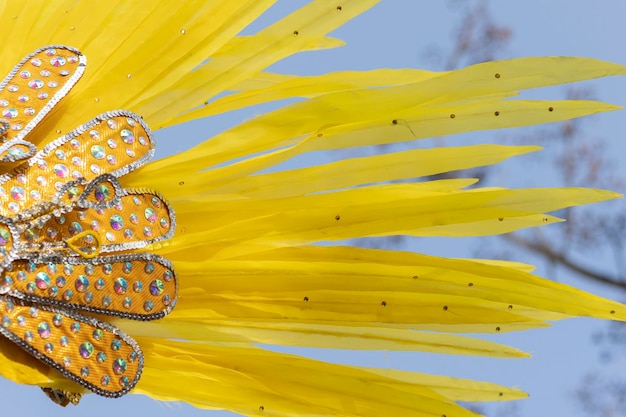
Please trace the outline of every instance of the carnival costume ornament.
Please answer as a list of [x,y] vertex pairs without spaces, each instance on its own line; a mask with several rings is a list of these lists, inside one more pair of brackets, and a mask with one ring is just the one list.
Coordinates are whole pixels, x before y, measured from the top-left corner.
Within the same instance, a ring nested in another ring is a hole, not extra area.
[[[530,266],[510,262],[440,258],[408,252],[368,249],[331,243],[353,238],[404,235],[425,237],[493,235],[561,221],[545,212],[619,197],[615,192],[574,188],[531,189],[471,188],[478,180],[467,178],[394,183],[498,162],[539,149],[532,146],[483,145],[427,149],[413,149],[286,170],[268,170],[293,157],[310,152],[411,141],[439,135],[553,122],[619,108],[594,101],[540,101],[513,99],[519,90],[626,73],[624,66],[584,58],[546,57],[490,62],[444,73],[408,69],[340,72],[306,77],[268,72],[266,67],[297,52],[340,46],[328,33],[374,5],[376,0],[314,1],[253,35],[238,35],[275,2],[271,0],[238,1],[26,1],[2,3],[0,24],[9,43],[0,54],[0,66],[10,73],[0,87],[0,245],[0,322],[0,375],[17,383],[39,385],[58,404],[77,403],[87,390],[112,398],[131,393],[249,415],[434,416],[463,417],[476,415],[456,402],[523,399],[525,392],[493,384],[402,371],[337,365],[270,350],[270,345],[344,349],[421,351],[501,357],[528,357],[518,349],[454,333],[497,333],[547,326],[547,321],[582,316],[626,320],[626,306],[532,275]],[[158,129],[246,107],[291,98],[299,100],[244,122],[187,151],[150,163],[155,145],[147,124]]]

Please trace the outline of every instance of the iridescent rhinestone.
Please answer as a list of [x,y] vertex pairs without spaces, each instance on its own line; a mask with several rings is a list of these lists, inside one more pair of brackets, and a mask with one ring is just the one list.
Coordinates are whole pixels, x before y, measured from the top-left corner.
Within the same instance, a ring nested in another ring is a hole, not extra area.
[[17,131],[21,130],[23,126],[20,124],[12,124],[11,127],[12,130]]
[[8,209],[12,212],[15,213],[19,212],[20,208],[18,204],[14,202],[10,202],[8,205]]
[[95,329],[92,334],[93,339],[97,341],[98,341],[102,340],[104,333],[101,329]]
[[84,269],[85,273],[85,274],[90,276],[94,274],[95,270],[95,266],[92,264],[86,264]]
[[11,188],[10,193],[11,196],[14,200],[19,201],[23,201],[25,198],[26,194],[25,189],[19,186],[15,186]]
[[86,291],[88,291],[87,290],[89,286],[89,280],[86,275],[81,275],[76,279],[75,283],[75,287],[78,292],[82,293]]
[[58,178],[65,178],[69,175],[69,170],[66,165],[62,164],[55,164],[54,167],[54,171]]
[[28,293],[33,294],[36,292],[36,288],[37,288],[34,282],[29,282],[26,286],[26,290]]
[[54,88],[58,87],[58,82],[54,81],[49,81],[47,85],[48,85],[49,88]]
[[90,226],[93,231],[98,231],[100,228],[99,222],[96,220],[92,220],[90,224]]
[[[71,163],[75,166],[81,166],[82,164],[82,160],[81,158],[77,156],[73,156],[71,160]],[[80,176],[80,173],[79,174]]]
[[73,291],[70,289],[68,289],[64,291],[62,296],[65,301],[71,301],[71,300],[73,297]]
[[152,223],[154,223],[157,219],[157,214],[155,210],[149,207],[144,210],[144,215],[146,219],[147,220]]
[[137,359],[138,356],[136,352],[132,351],[128,354],[127,358],[129,363],[134,363]]
[[117,162],[117,160],[115,156],[113,155],[107,155],[106,160],[107,158],[107,162],[111,165],[115,165]]
[[123,129],[120,133],[121,138],[123,142],[127,144],[131,144],[134,143],[135,139],[132,131],[131,131],[127,129]]
[[27,182],[27,176],[25,174],[21,173],[16,176],[16,179],[19,183],[24,184]]
[[63,271],[65,275],[72,275],[74,271],[74,266],[70,264],[64,264],[64,266]]
[[100,290],[104,289],[105,285],[105,283],[104,279],[100,278],[98,279],[97,279],[94,285],[95,289],[100,291]]
[[6,328],[10,327],[11,323],[11,321],[10,317],[6,316],[3,316],[1,322],[2,327]]
[[162,302],[165,306],[169,306],[171,302],[171,299],[169,294],[165,294],[162,298]]
[[55,151],[55,156],[60,160],[65,160],[66,156],[64,151],[59,149]]
[[39,335],[42,339],[46,339],[50,337],[51,333],[51,329],[49,323],[45,322],[40,322],[37,329]]
[[147,226],[145,228],[144,226],[143,232],[144,236],[149,238],[153,236],[153,232],[151,227]]
[[70,326],[70,331],[75,334],[79,333],[81,328],[80,323],[76,322],[73,322]]
[[71,235],[73,236],[83,231],[81,224],[77,222],[73,222],[69,225],[68,229]]
[[90,130],[89,133],[90,138],[94,140],[98,140],[100,139],[100,135],[99,131],[95,130]]
[[51,57],[50,64],[55,67],[59,67],[64,65],[66,64],[66,60],[64,57],[60,56],[56,56],[52,58]]
[[37,58],[32,58],[30,62],[33,66],[37,67],[41,66],[41,60]]
[[8,314],[9,313],[13,312],[15,306],[14,305],[10,300],[6,300],[8,301],[5,301],[5,310]]
[[57,297],[58,295],[59,290],[58,289],[56,286],[52,286],[48,288],[48,295],[52,297]]
[[102,363],[106,361],[106,354],[103,352],[99,352],[96,356],[97,361],[100,363]]
[[153,262],[147,262],[144,267],[144,272],[147,274],[152,274],[154,271],[155,270],[155,266]]
[[139,281],[136,281],[133,285],[133,289],[136,293],[140,293],[141,292],[143,288],[143,284]]
[[168,219],[166,218],[161,218],[159,222],[160,226],[164,229],[169,229],[170,227],[170,223]]
[[67,70],[60,70],[59,73],[59,75],[63,76],[67,76],[71,74],[71,72]]
[[33,89],[40,89],[44,87],[44,82],[41,80],[37,79],[33,79],[28,82],[28,86]]
[[30,78],[31,74],[28,70],[21,70],[19,74],[20,78],[25,79],[26,79]]
[[28,229],[23,233],[27,242],[32,243],[35,241],[39,239],[40,235],[38,229],[32,228]]
[[161,208],[162,206],[162,202],[158,197],[154,196],[153,196],[151,200],[152,205],[157,208]]
[[92,292],[86,292],[84,295],[83,299],[85,303],[90,304],[93,302],[93,297],[94,297]]
[[128,274],[132,272],[132,266],[133,266],[131,262],[124,262],[122,269],[125,274]]
[[77,56],[75,55],[71,55],[67,58],[69,63],[77,63],[79,60]]
[[113,266],[109,263],[102,265],[103,274],[104,273],[108,275],[110,275],[111,274],[113,270]]
[[144,306],[144,310],[147,312],[149,312],[153,310],[154,308],[154,304],[152,301],[148,300],[147,302],[146,300],[143,306]]
[[25,272],[23,271],[19,271],[17,274],[17,279],[19,282],[23,282],[25,281],[27,276]]
[[111,349],[114,351],[119,351],[121,347],[121,341],[117,339],[114,339],[111,343]]
[[46,69],[40,71],[40,76],[45,77],[49,77],[51,74],[52,73],[48,70],[44,70]]
[[110,217],[110,224],[113,229],[116,230],[121,230],[123,227],[124,223],[122,217],[116,214]]
[[141,204],[141,199],[137,196],[133,196],[132,201],[133,199],[133,203],[137,206],[140,206]]
[[77,139],[73,139],[70,141],[70,145],[73,149],[78,150],[80,147],[80,141]]
[[110,382],[110,377],[107,375],[103,375],[100,380],[101,385],[104,386],[108,386]]
[[107,140],[107,144],[109,148],[114,149],[118,147],[117,141],[111,138]]
[[59,275],[56,279],[56,285],[61,288],[63,288],[64,287],[66,283],[66,279],[64,277],[60,276]]
[[30,331],[26,331],[24,334],[24,340],[29,344],[33,342],[34,338],[34,334]]
[[12,119],[18,116],[18,110],[14,108],[9,108],[2,111],[2,113],[3,117],[7,119]]
[[104,184],[100,184],[95,188],[94,193],[95,196],[98,201],[104,201],[108,199],[110,195],[110,190],[108,186]]
[[99,145],[93,145],[90,150],[93,157],[100,160],[104,158],[106,154],[105,155],[105,151],[103,147]]
[[44,100],[48,98],[48,93],[46,92],[41,92],[37,94],[37,98],[41,100]]
[[57,313],[53,316],[53,320],[52,321],[55,326],[58,327],[62,324],[63,318],[63,316],[62,315]]
[[104,307],[108,307],[110,306],[112,302],[112,298],[109,296],[107,295],[102,298],[102,306]]
[[145,146],[149,143],[148,142],[145,137],[141,136],[139,136],[138,140],[141,145]]
[[90,368],[87,366],[83,366],[80,371],[81,377],[85,378],[89,376],[90,374]]
[[132,299],[129,297],[125,297],[122,302],[122,306],[127,309],[129,309],[131,307],[132,303]]
[[116,294],[120,295],[125,294],[128,288],[128,284],[127,280],[121,277],[118,277],[114,282],[114,290]]
[[37,273],[35,278],[35,282],[38,288],[42,290],[46,289],[49,287],[50,283],[50,278],[48,274],[47,273],[42,271]]
[[26,266],[26,270],[31,273],[35,271],[37,269],[37,265],[33,262],[31,261],[32,262],[28,262],[28,264]]
[[135,151],[129,148],[127,148],[126,151],[127,156],[132,157],[130,158],[134,158],[136,156]]
[[54,345],[51,343],[49,342],[44,345],[44,352],[49,355],[50,354],[52,353],[54,349]]
[[68,356],[64,356],[62,360],[62,365],[66,368],[70,367],[71,365],[71,358]]
[[60,216],[56,218],[56,221],[60,224],[64,224],[66,220],[66,219],[64,215],[60,215]]
[[10,234],[8,230],[6,228],[2,227],[0,227],[0,245],[5,245],[9,242],[10,238]]
[[46,186],[47,184],[47,179],[43,176],[38,176],[36,180],[37,184],[41,186]]
[[5,99],[1,99],[0,102],[0,106],[2,107],[6,107],[10,105],[9,101]]
[[69,344],[69,338],[66,336],[61,336],[59,340],[59,344],[63,347],[67,347]]
[[16,85],[9,85],[7,88],[8,91],[11,92],[17,92],[19,89],[20,88]]
[[38,308],[34,307],[30,307],[29,312],[29,313],[32,318],[37,318],[39,316],[39,312]]
[[116,375],[120,375],[126,372],[127,368],[127,361],[121,358],[118,358],[113,361],[112,367],[113,371]]
[[37,190],[32,190],[30,193],[31,198],[36,201],[39,201],[41,198],[41,193]]
[[99,175],[101,172],[101,170],[99,166],[95,164],[92,164],[90,167],[91,172],[97,175]]
[[87,341],[84,342],[79,345],[79,353],[82,358],[86,359],[90,358],[93,354],[94,352],[94,348],[93,344]]
[[107,120],[107,124],[110,129],[115,129],[117,128],[117,124],[115,120],[111,119],[108,119],[110,120]]
[[115,241],[115,235],[111,232],[106,232],[105,235],[106,239],[111,242]]
[[19,102],[24,103],[28,101],[29,100],[29,96],[23,94],[19,96],[18,99]]
[[138,224],[139,220],[138,216],[137,215],[133,213],[129,217],[130,222],[133,224]]
[[52,56],[56,55],[56,50],[54,48],[50,48],[45,51],[45,52],[47,56]]
[[46,268],[48,273],[51,274],[55,274],[58,270],[57,265],[53,263],[49,263]]

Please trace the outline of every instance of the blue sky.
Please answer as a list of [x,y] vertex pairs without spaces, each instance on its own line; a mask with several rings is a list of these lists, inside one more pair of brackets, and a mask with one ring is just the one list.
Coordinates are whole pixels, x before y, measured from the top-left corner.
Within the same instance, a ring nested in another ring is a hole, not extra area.
[[[555,324],[554,328],[515,334],[499,335],[497,340],[531,352],[534,357],[529,360],[501,360],[386,352],[354,353],[322,351],[301,351],[309,355],[331,361],[405,369],[486,380],[523,388],[531,393],[531,398],[520,403],[522,416],[584,416],[572,403],[571,392],[583,374],[598,367],[598,351],[591,342],[591,333],[604,324],[593,320],[571,320]],[[458,7],[461,1],[383,0],[381,4],[338,30],[334,35],[348,42],[348,46],[336,50],[293,57],[275,66],[274,70],[303,74],[321,73],[334,70],[412,67],[435,69],[425,58],[424,51],[436,45],[449,46],[454,19],[453,8]],[[626,37],[626,28],[623,23],[626,12],[626,2],[618,0],[604,1],[527,0],[523,1],[493,2],[491,9],[495,20],[513,29],[513,39],[506,53],[507,57],[538,55],[572,55],[593,57],[626,64],[623,42]],[[160,403],[138,396],[130,396],[117,400],[108,400],[90,396],[84,399],[79,407],[59,408],[42,395],[38,388],[18,386],[0,379],[0,388],[5,398],[20,398],[1,405],[4,413],[19,413],[24,416],[40,414],[51,416],[109,416],[113,414],[145,413],[154,417],[175,415],[196,416],[224,416],[228,413],[198,410],[185,405]],[[263,110],[253,108],[252,113],[231,115],[156,134],[161,156],[192,144],[173,139],[185,137],[201,140],[249,115]],[[594,134],[606,137],[613,155],[626,155],[623,139],[626,118],[623,111],[593,117]],[[626,77],[589,82],[601,100],[626,105]],[[431,252],[440,255],[471,257],[476,241],[469,240],[448,245],[428,245]],[[549,271],[539,264],[539,275],[556,272],[559,279],[609,297],[625,297],[560,271]],[[626,362],[614,363],[612,372],[625,374]],[[518,177],[498,184],[503,186],[524,185]],[[484,133],[484,142],[492,142],[498,140],[498,134]],[[536,263],[532,256],[520,252],[519,260]],[[463,144],[463,137],[454,137],[450,144]],[[282,0],[280,5],[302,3],[294,0]],[[618,169],[626,176],[626,165],[618,165]],[[558,98],[559,90],[551,90],[552,98]],[[498,408],[492,408],[494,417]]]

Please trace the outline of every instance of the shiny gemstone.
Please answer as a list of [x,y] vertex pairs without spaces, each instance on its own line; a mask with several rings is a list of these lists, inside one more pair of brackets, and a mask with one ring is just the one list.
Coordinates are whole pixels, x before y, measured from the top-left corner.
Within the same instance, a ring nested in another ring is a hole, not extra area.
[[17,201],[23,201],[26,195],[26,194],[25,190],[21,187],[17,186],[15,186],[11,188],[10,193],[12,198]]
[[35,282],[38,288],[42,290],[46,289],[49,287],[50,283],[50,279],[49,275],[45,272],[41,271],[43,272],[38,272],[36,275]]
[[33,66],[37,67],[41,66],[41,60],[37,58],[32,58],[30,62]]
[[151,301],[149,300],[144,303],[144,310],[147,312],[149,312],[153,310],[154,308],[154,303]]
[[99,222],[96,220],[92,220],[90,224],[90,226],[93,231],[98,231],[100,228]]
[[40,76],[45,77],[49,77],[51,74],[52,73],[48,70],[44,70],[46,69],[40,71]]
[[157,218],[157,214],[155,210],[149,207],[144,210],[144,215],[147,220],[152,223],[156,222]]
[[80,141],[77,139],[73,139],[70,141],[70,145],[73,149],[78,150],[80,147]]
[[70,326],[70,331],[75,334],[79,333],[81,325],[77,322],[73,322]]
[[8,230],[5,228],[0,228],[0,245],[5,245],[9,242],[10,238],[10,234]]
[[64,151],[59,149],[55,151],[55,156],[60,160],[65,160],[66,156]]
[[40,322],[37,329],[38,333],[41,338],[46,339],[50,337],[51,333],[51,329],[49,323],[45,322]]
[[114,290],[116,294],[120,295],[125,294],[128,288],[128,284],[127,280],[121,277],[118,277],[114,282]]
[[89,292],[85,293],[83,298],[85,303],[90,304],[93,302],[93,294],[92,292]]
[[21,95],[18,97],[18,101],[22,102],[23,103],[27,102],[29,99],[30,98],[26,95]]
[[68,229],[71,235],[73,236],[82,232],[83,230],[81,224],[77,222],[73,222],[69,225]]
[[46,186],[47,184],[47,179],[43,176],[38,176],[36,180],[37,184],[41,186]]
[[105,151],[103,147],[99,145],[93,145],[91,148],[91,153],[94,158],[99,159],[99,160],[104,158],[106,154],[105,155]]
[[153,236],[153,232],[151,227],[147,226],[145,228],[144,226],[143,232],[144,236],[149,238]]
[[71,358],[68,356],[64,356],[62,360],[62,363],[65,368],[67,368],[71,366]]
[[171,299],[169,294],[167,294],[162,297],[162,301],[165,306],[169,306],[171,302]]
[[9,108],[2,111],[3,118],[12,119],[18,116],[18,110],[14,108]]
[[79,345],[79,353],[82,358],[86,359],[90,358],[93,354],[94,352],[94,348],[93,344],[87,341],[84,342]]
[[75,287],[78,292],[82,293],[86,291],[88,289],[89,285],[89,280],[86,275],[81,275],[76,279],[75,283]]
[[105,287],[105,283],[104,279],[100,278],[98,279],[97,279],[94,285],[95,289],[97,290],[101,290]]
[[91,172],[97,175],[99,175],[101,172],[101,170],[99,166],[95,164],[92,164],[90,167]]
[[16,85],[9,85],[7,88],[8,91],[11,92],[17,92],[19,89],[20,88]]
[[75,166],[81,166],[82,164],[82,162],[81,158],[77,156],[73,156],[71,160],[71,163]]
[[24,334],[24,340],[29,344],[33,342],[34,338],[34,334],[30,331],[26,331]]
[[53,352],[54,348],[53,344],[49,342],[44,345],[44,352],[49,355],[50,354]]
[[73,296],[73,291],[70,289],[66,289],[68,290],[65,290],[62,296],[65,301],[71,301],[71,300]]
[[26,286],[26,291],[31,294],[34,294],[36,291],[36,287],[35,283],[31,282],[29,282]]
[[33,89],[40,89],[44,87],[44,82],[41,80],[37,79],[33,79],[28,82],[28,86]]
[[99,131],[95,130],[90,130],[89,133],[90,138],[94,140],[98,140],[100,139],[100,135]]
[[106,354],[103,352],[99,352],[96,356],[96,360],[100,363],[102,363],[106,361]]
[[84,270],[85,270],[85,274],[90,276],[94,274],[95,270],[95,266],[92,264],[86,264]]
[[69,169],[63,164],[55,164],[54,167],[54,171],[56,175],[60,178],[65,178],[67,177],[69,173]]
[[113,139],[108,139],[107,142],[108,147],[112,149],[118,148],[117,147],[117,141]]
[[28,70],[22,70],[19,75],[21,79],[26,79],[30,78],[31,74]]
[[164,229],[169,229],[170,227],[170,223],[168,219],[166,218],[161,218],[159,222],[160,226]]
[[108,275],[110,275],[111,274],[113,270],[113,266],[109,263],[105,264],[104,264],[102,268],[104,273]]
[[67,347],[69,344],[69,338],[66,336],[62,336],[59,340],[59,344],[63,347]]
[[92,334],[93,339],[98,341],[102,340],[104,334],[102,330],[100,329],[95,329]]
[[137,215],[133,213],[129,217],[130,222],[133,224],[138,224],[139,220]]
[[111,232],[107,232],[105,235],[106,239],[111,242],[115,241],[115,235]]
[[133,132],[127,129],[123,129],[120,133],[121,138],[123,142],[127,144],[131,144],[134,143],[135,138],[134,137]]
[[102,298],[102,306],[104,307],[108,307],[110,306],[112,302],[112,298],[111,297],[107,295]]
[[104,201],[108,199],[110,195],[110,191],[109,187],[104,184],[100,184],[95,188],[94,192],[95,196],[98,201]]
[[148,142],[145,137],[141,136],[140,136],[138,140],[141,145],[145,146],[149,143]]
[[121,341],[117,339],[114,339],[111,343],[111,349],[114,351],[119,351],[121,347]]
[[106,160],[107,158],[107,162],[111,165],[115,165],[117,162],[117,160],[115,156],[113,155],[107,155]]
[[116,230],[121,230],[123,227],[124,223],[122,217],[116,214],[110,217],[110,224],[113,229]]
[[52,321],[55,326],[58,327],[62,324],[63,318],[63,316],[62,315],[57,313],[53,316],[53,320]]
[[48,288],[48,295],[52,297],[57,297],[58,295],[59,290],[58,289],[56,286],[52,286]]
[[10,327],[11,323],[11,319],[7,316],[3,316],[1,322],[2,327],[6,328]]
[[66,64],[66,60],[64,57],[58,56],[56,56],[52,58],[51,57],[50,64],[55,67],[59,67],[64,65]]
[[54,88],[58,87],[58,82],[54,81],[49,81],[47,85],[48,85],[49,88]]
[[126,372],[127,368],[127,361],[121,358],[116,358],[113,362],[112,368],[114,373],[117,375],[120,375]]
[[122,269],[125,274],[129,274],[132,270],[132,263],[130,262],[125,262],[123,265]]
[[60,276],[59,275],[56,279],[56,285],[61,288],[65,286],[66,282],[66,279],[64,277]]
[[154,263],[150,262],[147,262],[144,267],[144,271],[146,274],[150,274],[154,272],[155,268],[155,267]]
[[108,119],[110,120],[107,120],[107,124],[110,129],[115,129],[117,128],[117,124],[115,120],[111,119]]
[[132,303],[132,299],[129,297],[125,297],[122,302],[122,306],[127,309],[129,309],[131,307]]
[[74,266],[70,264],[65,264],[63,270],[64,274],[70,276],[68,275],[72,275],[74,271]]
[[36,201],[39,201],[41,198],[41,193],[37,190],[32,190],[30,193],[31,198]]
[[82,377],[85,378],[89,376],[90,374],[90,368],[87,366],[83,366],[80,371]]
[[120,385],[125,388],[126,387],[130,384],[130,381],[128,377],[126,376],[122,376],[119,380]]
[[135,154],[134,150],[133,150],[129,148],[127,148],[126,151],[126,153],[129,157],[134,158],[136,154]]
[[41,92],[37,94],[37,98],[41,100],[44,100],[48,98],[48,93],[46,92]]
[[107,375],[103,375],[100,380],[101,385],[104,386],[108,386],[110,382],[110,377]]
[[143,288],[143,284],[139,281],[136,281],[133,285],[133,289],[136,293],[140,293],[141,292]]

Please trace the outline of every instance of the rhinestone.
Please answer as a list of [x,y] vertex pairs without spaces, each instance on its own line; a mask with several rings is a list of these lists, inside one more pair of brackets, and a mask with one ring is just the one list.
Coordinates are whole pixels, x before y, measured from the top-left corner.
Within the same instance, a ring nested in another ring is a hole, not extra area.
[[7,88],[8,91],[11,92],[17,92],[19,89],[20,88],[16,85],[9,85]]
[[7,119],[12,119],[18,116],[18,110],[14,108],[9,108],[2,111],[2,113],[3,117]]
[[43,100],[47,99],[48,97],[48,93],[46,92],[41,92],[37,94],[37,98]]
[[44,352],[49,355],[50,354],[53,352],[54,348],[53,344],[49,342],[44,345]]
[[51,74],[52,73],[48,70],[44,70],[40,71],[40,76],[45,77],[49,77]]
[[108,386],[108,385],[110,382],[110,377],[107,375],[103,375],[100,380],[101,385],[104,386]]
[[55,286],[51,286],[48,290],[48,295],[52,297],[57,297],[58,295],[58,288]]
[[55,156],[60,160],[65,160],[66,156],[64,151],[60,150],[56,150],[55,152]]
[[104,158],[105,156],[105,151],[103,147],[99,145],[95,145],[91,147],[91,153],[93,157],[99,160]]
[[[117,142],[113,139],[108,139],[107,142],[108,147],[112,149],[114,149],[118,147]],[[7,104],[8,106],[8,101]]]
[[105,235],[106,239],[111,242],[115,241],[115,235],[111,232],[107,232]]
[[46,339],[50,337],[51,333],[51,329],[49,323],[45,322],[41,322],[38,326],[38,332],[39,336],[43,339]]
[[66,336],[62,336],[59,341],[59,344],[63,347],[67,347],[69,344],[69,338]]
[[63,164],[56,164],[54,167],[54,171],[55,173],[58,177],[63,178],[67,177],[69,173],[69,169]]
[[112,301],[111,297],[107,295],[102,298],[102,306],[105,307],[109,307],[112,302]]
[[70,326],[70,331],[75,334],[78,333],[79,333],[81,325],[77,322],[73,322]]
[[66,63],[66,59],[60,56],[56,56],[52,58],[51,57],[50,64],[55,67],[59,67],[65,65]]
[[106,354],[103,352],[99,352],[96,356],[97,361],[100,363],[102,363],[106,361]]
[[131,240],[134,236],[134,234],[132,230],[130,229],[125,229],[123,233],[124,238],[128,240]]
[[58,327],[62,324],[63,318],[63,316],[62,315],[57,313],[53,316],[53,320],[52,321],[55,326]]
[[26,331],[24,334],[24,340],[29,344],[33,342],[34,338],[34,334],[30,331]]
[[10,234],[8,230],[4,228],[0,228],[0,245],[5,245],[9,242],[10,238]]
[[109,263],[105,264],[104,264],[102,268],[104,273],[108,275],[110,275],[112,272],[113,268],[111,264]]
[[31,59],[30,64],[36,67],[42,66],[41,65],[41,60],[37,58],[33,58],[35,59]]
[[18,101],[22,103],[24,103],[28,101],[29,99],[30,98],[26,95],[21,95],[18,97]]
[[35,79],[28,82],[28,86],[32,89],[40,89],[44,87],[44,83],[43,81],[38,79]]
[[110,217],[110,224],[113,229],[116,230],[121,230],[123,227],[124,223],[122,217],[116,214]]
[[69,231],[72,236],[82,232],[83,230],[81,224],[77,222],[72,222],[68,228]]
[[76,279],[75,283],[75,287],[77,291],[82,293],[86,291],[88,289],[89,285],[89,280],[87,276],[81,275]]
[[36,275],[35,282],[38,288],[42,290],[43,290],[48,288],[50,284],[50,278],[48,274],[44,272],[38,272]]
[[137,215],[133,213],[129,217],[130,222],[133,224],[138,224],[139,220]]
[[144,215],[146,219],[147,220],[152,223],[154,223],[157,219],[157,215],[155,210],[149,207],[144,210]]
[[117,125],[116,121],[112,119],[108,119],[110,120],[107,120],[107,124],[110,129],[116,129]]
[[100,329],[95,329],[92,334],[93,339],[98,341],[102,340],[104,334],[102,330]]
[[141,292],[143,288],[143,284],[139,281],[136,281],[133,285],[133,289],[136,293],[140,293]]
[[128,288],[128,283],[125,278],[119,277],[114,281],[114,290],[116,294],[120,295],[125,294]]
[[68,356],[64,356],[62,360],[62,363],[65,368],[67,368],[71,366],[71,358]]
[[58,87],[58,82],[54,81],[49,81],[47,85],[48,85],[49,88],[54,88]]
[[83,298],[85,302],[85,303],[90,304],[93,302],[93,294],[94,293],[90,292],[85,293],[85,294]]
[[113,155],[107,155],[107,162],[111,165],[115,165],[117,162],[117,160],[115,156]]
[[126,372],[127,368],[127,363],[124,359],[120,358],[113,360],[113,364],[112,367],[113,371],[116,375],[120,375]]
[[56,279],[56,285],[61,288],[63,288],[64,287],[66,283],[66,279],[64,277],[60,276],[59,275]]
[[95,289],[101,291],[99,290],[103,290],[105,286],[105,282],[104,279],[100,278],[98,279],[97,279],[94,285]]
[[68,289],[64,291],[63,296],[62,296],[65,301],[71,301],[71,300],[73,296],[73,291],[70,289]]
[[28,70],[21,70],[19,76],[21,77],[19,78],[25,79],[30,78],[31,74]]
[[89,376],[90,374],[90,368],[87,366],[83,366],[80,371],[82,377],[85,378]]
[[5,316],[3,316],[1,321],[1,325],[5,328],[6,328],[10,327],[11,323],[11,319],[9,317]]
[[79,353],[82,358],[86,359],[90,358],[93,354],[94,352],[94,348],[93,344],[87,341],[84,341],[79,347]]
[[131,307],[132,303],[132,299],[129,297],[125,297],[123,300],[122,305],[124,308],[129,309]]
[[154,307],[154,303],[151,301],[149,300],[144,303],[144,309],[147,313],[148,312],[152,311]]
[[160,226],[164,229],[169,229],[170,227],[170,223],[168,219],[166,218],[161,218],[159,222]]
[[120,133],[121,138],[123,142],[127,144],[133,144],[135,139],[133,134],[130,130],[126,129],[123,129]]

